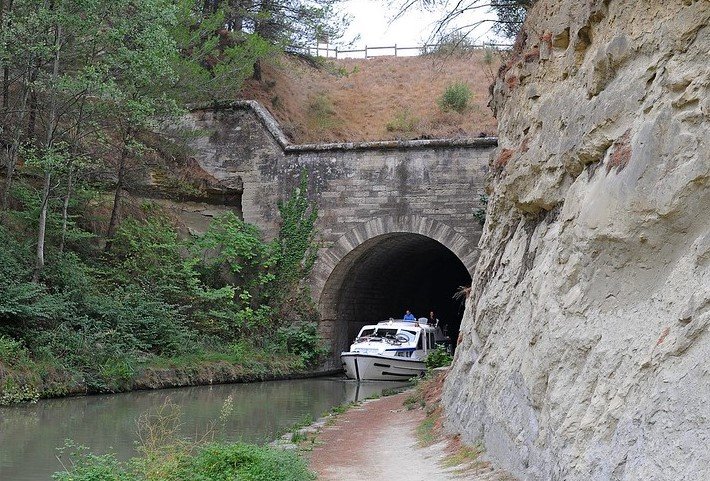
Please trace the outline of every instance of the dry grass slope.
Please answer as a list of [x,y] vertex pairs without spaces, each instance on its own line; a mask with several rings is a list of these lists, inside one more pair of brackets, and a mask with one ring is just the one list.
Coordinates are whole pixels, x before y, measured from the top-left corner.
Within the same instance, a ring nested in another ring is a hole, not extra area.
[[[283,57],[264,66],[262,82],[250,80],[239,94],[241,98],[258,100],[278,119],[287,135],[296,143],[331,141],[362,141],[431,138],[474,137],[496,134],[497,123],[488,107],[489,87],[501,62],[499,54],[486,55],[482,50],[462,55],[451,56],[389,57],[357,59],[328,60],[318,64],[294,57]],[[469,86],[473,94],[470,106],[464,113],[442,112],[436,102],[447,86],[455,82],[463,82]]]

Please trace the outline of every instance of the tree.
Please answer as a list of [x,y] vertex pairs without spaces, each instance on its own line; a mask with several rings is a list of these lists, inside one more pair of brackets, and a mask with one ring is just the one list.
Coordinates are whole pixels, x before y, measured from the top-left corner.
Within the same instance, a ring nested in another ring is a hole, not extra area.
[[[16,167],[22,139],[22,128],[28,112],[28,104],[31,92],[31,80],[37,52],[33,49],[27,47],[36,32],[39,16],[35,14],[24,16],[16,14],[20,8],[11,0],[6,0],[0,6],[0,60],[3,72],[2,91],[2,124],[0,140],[4,156],[5,168],[5,175],[0,202],[3,219],[8,205],[9,195]],[[16,94],[10,97],[11,87]]]
[[444,8],[444,14],[437,22],[431,38],[439,38],[443,36],[448,36],[466,41],[468,37],[477,27],[488,24],[495,33],[509,39],[515,38],[522,25],[528,8],[533,4],[536,0],[459,0],[453,4],[447,0],[400,0],[393,21],[409,10],[415,8],[430,10],[437,8]]
[[508,39],[514,39],[522,26],[526,16],[527,10],[533,4],[535,0],[493,0],[490,4],[498,17],[498,21],[494,24],[493,28],[496,33]]
[[[333,41],[341,37],[349,22],[348,16],[338,12],[336,8],[343,0],[204,0],[193,5],[205,19],[215,15],[222,15],[225,28],[222,36],[228,39],[230,33],[232,45],[268,45],[283,50],[300,52],[305,48],[325,39]],[[253,77],[259,80],[261,76],[260,60],[267,55],[258,55],[252,65]]]
[[225,24],[229,30],[254,33],[274,44],[285,48],[310,46],[319,39],[326,38],[333,40],[340,38],[348,22],[347,16],[337,12],[336,7],[344,0],[204,0],[202,4],[203,13],[212,14],[222,10],[225,15]]
[[186,102],[209,101],[233,97],[245,80],[253,75],[253,66],[261,59],[271,55],[276,51],[276,47],[260,36],[229,27],[236,22],[234,15],[219,6],[219,2],[196,2],[192,0],[181,0],[178,4],[177,23],[170,31],[179,53],[173,58],[173,67],[177,80],[173,88],[176,97]]
[[[51,201],[57,187],[64,183],[62,240],[60,246],[62,250],[68,222],[68,208],[76,159],[81,156],[82,141],[91,136],[92,143],[113,143],[114,151],[121,152],[116,163],[117,183],[108,236],[115,235],[128,158],[142,148],[137,135],[153,123],[157,116],[176,110],[169,93],[175,82],[172,66],[177,50],[170,31],[176,22],[176,7],[171,0],[15,0],[1,5],[0,60],[3,72],[3,92],[1,136],[5,165],[5,179],[2,190],[2,213],[7,210],[9,193],[20,155],[24,152],[28,173],[37,172],[42,176],[41,198],[37,228],[36,260],[33,278],[37,281],[43,268],[47,222]],[[31,128],[23,128],[26,120]]]
[[102,72],[106,73],[102,83],[102,94],[99,101],[102,110],[103,142],[119,154],[115,162],[116,180],[112,210],[106,234],[106,250],[110,250],[111,242],[118,226],[122,197],[130,158],[140,154],[145,148],[139,134],[156,126],[158,118],[178,112],[177,104],[170,94],[170,89],[175,82],[175,73],[172,66],[177,49],[170,32],[177,22],[176,9],[172,3],[165,0],[114,0],[112,6],[115,15],[107,32],[103,34],[105,52],[102,57]]

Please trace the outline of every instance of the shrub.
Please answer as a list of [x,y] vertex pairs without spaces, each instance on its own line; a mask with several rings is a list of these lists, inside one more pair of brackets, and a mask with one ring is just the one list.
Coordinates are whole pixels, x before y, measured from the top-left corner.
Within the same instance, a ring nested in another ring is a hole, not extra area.
[[463,113],[468,107],[473,94],[469,86],[462,82],[455,82],[448,85],[442,95],[438,100],[438,104],[441,110],[446,112],[452,110],[459,113]]
[[304,368],[311,368],[317,365],[320,360],[328,353],[328,349],[325,345],[324,341],[317,331],[317,327],[316,323],[310,322],[297,325],[280,328],[277,332],[277,340],[280,346],[289,353],[294,354],[300,357]]
[[335,115],[336,113],[331,99],[325,94],[319,94],[312,98],[308,106],[308,114],[310,122],[315,130],[321,131],[328,130],[335,127],[338,123]]
[[27,350],[22,341],[13,339],[4,335],[0,335],[0,363],[9,367],[28,362],[29,358]]
[[50,292],[43,284],[31,282],[33,253],[29,243],[21,243],[12,236],[5,227],[0,226],[0,289],[0,332],[13,335],[20,338],[25,330],[30,328],[35,329],[43,327],[62,317],[70,307],[61,293]]
[[205,447],[193,457],[187,459],[174,475],[173,480],[178,481],[193,481],[197,479],[208,481],[227,481],[232,480],[255,481],[301,481],[314,480],[315,476],[307,468],[305,461],[296,454],[271,448],[241,443],[233,444],[216,444]]
[[24,379],[21,381],[17,380],[12,377],[7,377],[0,386],[0,406],[26,402],[35,402],[39,399],[40,395],[38,388],[35,386],[37,379]]
[[192,269],[190,264],[184,262],[182,254],[185,246],[178,238],[177,232],[172,226],[169,219],[157,212],[153,212],[152,207],[144,207],[145,214],[151,216],[143,222],[133,219],[127,219],[122,222],[113,241],[111,254],[113,267],[109,272],[118,284],[136,284],[156,294],[162,299],[172,303],[182,303],[189,304],[191,300],[189,287],[196,274]]
[[100,455],[95,455],[88,452],[88,448],[74,445],[70,440],[64,447],[59,449],[60,453],[59,459],[65,467],[65,471],[55,473],[52,477],[55,481],[137,481],[139,480],[130,473],[126,471],[123,465],[117,460],[113,454]]
[[385,125],[388,132],[399,132],[406,133],[414,131],[419,123],[419,119],[411,113],[410,109],[405,109],[397,112],[392,120]]
[[474,217],[479,223],[482,227],[485,223],[486,217],[486,211],[489,199],[486,194],[479,194],[479,202],[483,207],[476,208],[473,213]]
[[120,463],[113,454],[97,455],[89,453],[86,448],[69,446],[76,451],[70,453],[63,462],[65,470],[54,474],[53,478],[57,481],[227,481],[235,480],[246,481],[306,481],[315,479],[315,475],[307,469],[306,462],[295,453],[278,450],[273,448],[242,443],[216,443],[201,448],[192,454],[194,447],[177,441],[174,445],[160,447],[159,456],[148,454],[142,458],[135,458],[129,463]]
[[318,217],[317,205],[309,200],[308,189],[308,176],[305,170],[302,170],[298,184],[287,200],[277,204],[281,220],[278,237],[274,242],[276,251],[273,281],[271,291],[271,304],[274,308],[274,313],[278,319],[289,323],[312,318],[315,314],[315,305],[308,289],[303,282],[311,274],[317,255],[318,243],[316,239],[315,222]]
[[432,369],[436,368],[450,365],[453,359],[449,354],[444,346],[437,346],[437,348],[433,351],[428,354],[425,364],[428,369]]

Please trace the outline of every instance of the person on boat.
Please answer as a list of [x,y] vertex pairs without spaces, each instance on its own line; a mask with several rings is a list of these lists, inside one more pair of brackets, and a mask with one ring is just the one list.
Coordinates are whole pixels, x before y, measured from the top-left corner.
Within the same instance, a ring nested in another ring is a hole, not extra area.
[[403,320],[408,321],[412,321],[412,322],[416,321],[416,317],[408,310],[406,310],[406,312],[404,316],[403,315]]
[[435,317],[434,311],[430,311],[427,323],[435,326],[438,325],[439,320]]

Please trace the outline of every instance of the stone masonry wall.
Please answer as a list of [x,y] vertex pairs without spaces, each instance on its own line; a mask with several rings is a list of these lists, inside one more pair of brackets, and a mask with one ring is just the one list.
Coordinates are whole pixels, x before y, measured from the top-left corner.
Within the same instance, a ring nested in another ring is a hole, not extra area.
[[319,210],[317,226],[323,246],[315,269],[313,284],[316,301],[329,274],[348,249],[362,241],[364,237],[400,230],[432,235],[461,258],[471,271],[475,263],[480,226],[474,218],[474,210],[479,208],[489,157],[496,144],[494,138],[397,142],[391,141],[353,144],[290,145],[268,112],[253,102],[236,102],[216,107],[196,108],[184,119],[183,128],[193,131],[191,143],[195,158],[201,167],[224,186],[231,188],[243,184],[242,207],[245,220],[260,227],[268,238],[276,236],[278,227],[277,201],[286,197],[297,184],[302,168],[308,171],[312,197]]

